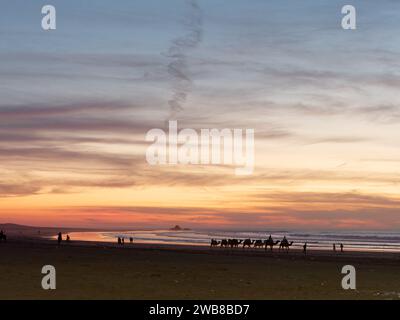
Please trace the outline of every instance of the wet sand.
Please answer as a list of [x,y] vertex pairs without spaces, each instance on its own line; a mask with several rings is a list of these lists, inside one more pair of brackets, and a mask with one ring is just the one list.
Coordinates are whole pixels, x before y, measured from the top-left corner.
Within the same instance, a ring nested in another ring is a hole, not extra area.
[[[72,242],[57,246],[56,242],[32,237],[14,238],[0,245],[1,299],[398,299],[400,295],[400,255],[393,253],[377,253],[351,252],[337,253],[322,251],[310,251],[306,256],[300,251],[291,249],[288,253],[275,251],[271,253],[262,249],[229,249],[170,245],[126,244],[122,247],[115,244],[96,242]],[[41,267],[47,264],[55,265],[57,272],[57,290],[46,291],[41,288]],[[342,290],[341,285],[341,268],[347,264],[354,265],[357,271],[357,290]]]

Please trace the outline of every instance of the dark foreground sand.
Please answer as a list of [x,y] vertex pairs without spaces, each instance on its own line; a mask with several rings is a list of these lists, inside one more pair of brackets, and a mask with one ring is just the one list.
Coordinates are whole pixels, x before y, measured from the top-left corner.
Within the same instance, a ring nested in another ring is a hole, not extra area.
[[[26,239],[12,239],[7,243],[0,243],[0,299],[7,299],[398,299],[400,295],[400,256],[396,254],[349,253],[311,252],[305,257],[300,251],[292,251],[288,253],[265,253],[264,250],[220,249],[171,246],[133,245],[126,244],[123,248],[113,244],[76,242],[59,246],[53,241]],[[45,291],[41,288],[41,267],[47,264],[55,265],[57,272],[57,290]],[[347,264],[355,265],[357,272],[357,291],[341,289],[341,267]]]

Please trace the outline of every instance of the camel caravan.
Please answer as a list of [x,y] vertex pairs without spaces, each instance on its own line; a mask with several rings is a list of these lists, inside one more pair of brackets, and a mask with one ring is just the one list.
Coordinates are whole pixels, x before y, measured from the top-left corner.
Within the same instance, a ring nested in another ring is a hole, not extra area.
[[241,245],[243,249],[248,248],[264,248],[266,251],[269,247],[270,251],[272,251],[274,246],[277,246],[279,243],[279,250],[284,250],[288,252],[291,245],[293,245],[293,241],[289,242],[285,237],[280,241],[274,241],[271,234],[267,240],[256,240],[246,239],[242,240],[236,239],[223,239],[219,241],[215,239],[211,239],[210,248],[220,247],[223,248],[237,248]]

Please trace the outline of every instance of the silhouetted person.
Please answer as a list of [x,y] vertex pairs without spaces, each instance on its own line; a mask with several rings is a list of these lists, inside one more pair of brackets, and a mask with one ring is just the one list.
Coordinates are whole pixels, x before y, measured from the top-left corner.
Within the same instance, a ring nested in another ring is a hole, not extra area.
[[343,252],[344,247],[342,243],[341,242],[340,247],[341,252]]
[[1,230],[0,233],[0,242],[4,240],[6,243],[7,239],[6,234],[2,231],[4,230]]
[[133,243],[133,237],[130,237],[129,241],[130,239],[130,243]]
[[118,237],[118,245],[121,245],[121,239],[122,238]]
[[303,246],[303,253],[306,254],[307,250],[307,241]]
[[66,240],[66,242],[70,242],[70,237],[71,236],[67,235]]
[[336,244],[333,244],[333,251],[336,252]]
[[60,232],[59,231],[57,239],[58,245],[60,245],[62,240],[62,233]]
[[124,245],[124,237],[122,237],[122,245]]

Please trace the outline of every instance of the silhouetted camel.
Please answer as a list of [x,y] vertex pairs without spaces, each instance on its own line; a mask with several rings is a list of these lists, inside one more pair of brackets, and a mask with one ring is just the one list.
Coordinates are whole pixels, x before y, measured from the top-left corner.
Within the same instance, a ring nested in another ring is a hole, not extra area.
[[293,241],[290,242],[290,244],[287,240],[285,241],[282,240],[280,244],[279,249],[286,249],[287,253],[289,251],[289,247],[293,244]]
[[254,248],[255,248],[262,247],[260,248],[264,247],[265,244],[264,243],[262,240],[255,240],[254,244]]
[[218,246],[220,243],[221,242],[214,239],[211,239],[211,243],[210,246],[211,248],[214,247]]
[[268,246],[269,246],[271,251],[273,250],[273,246],[274,246],[280,243],[280,241],[278,240],[274,242],[272,238],[268,238],[270,239],[264,241],[265,245],[265,249],[266,251]]
[[228,240],[228,244],[231,248],[235,248],[233,247],[237,248],[239,245],[240,244],[244,241],[242,240],[234,239],[230,239]]
[[254,240],[249,239],[245,239],[243,242],[243,248],[247,247],[246,246],[250,248],[251,246],[254,242]]
[[222,239],[221,242],[221,247],[227,247],[228,245],[228,240],[226,239]]

